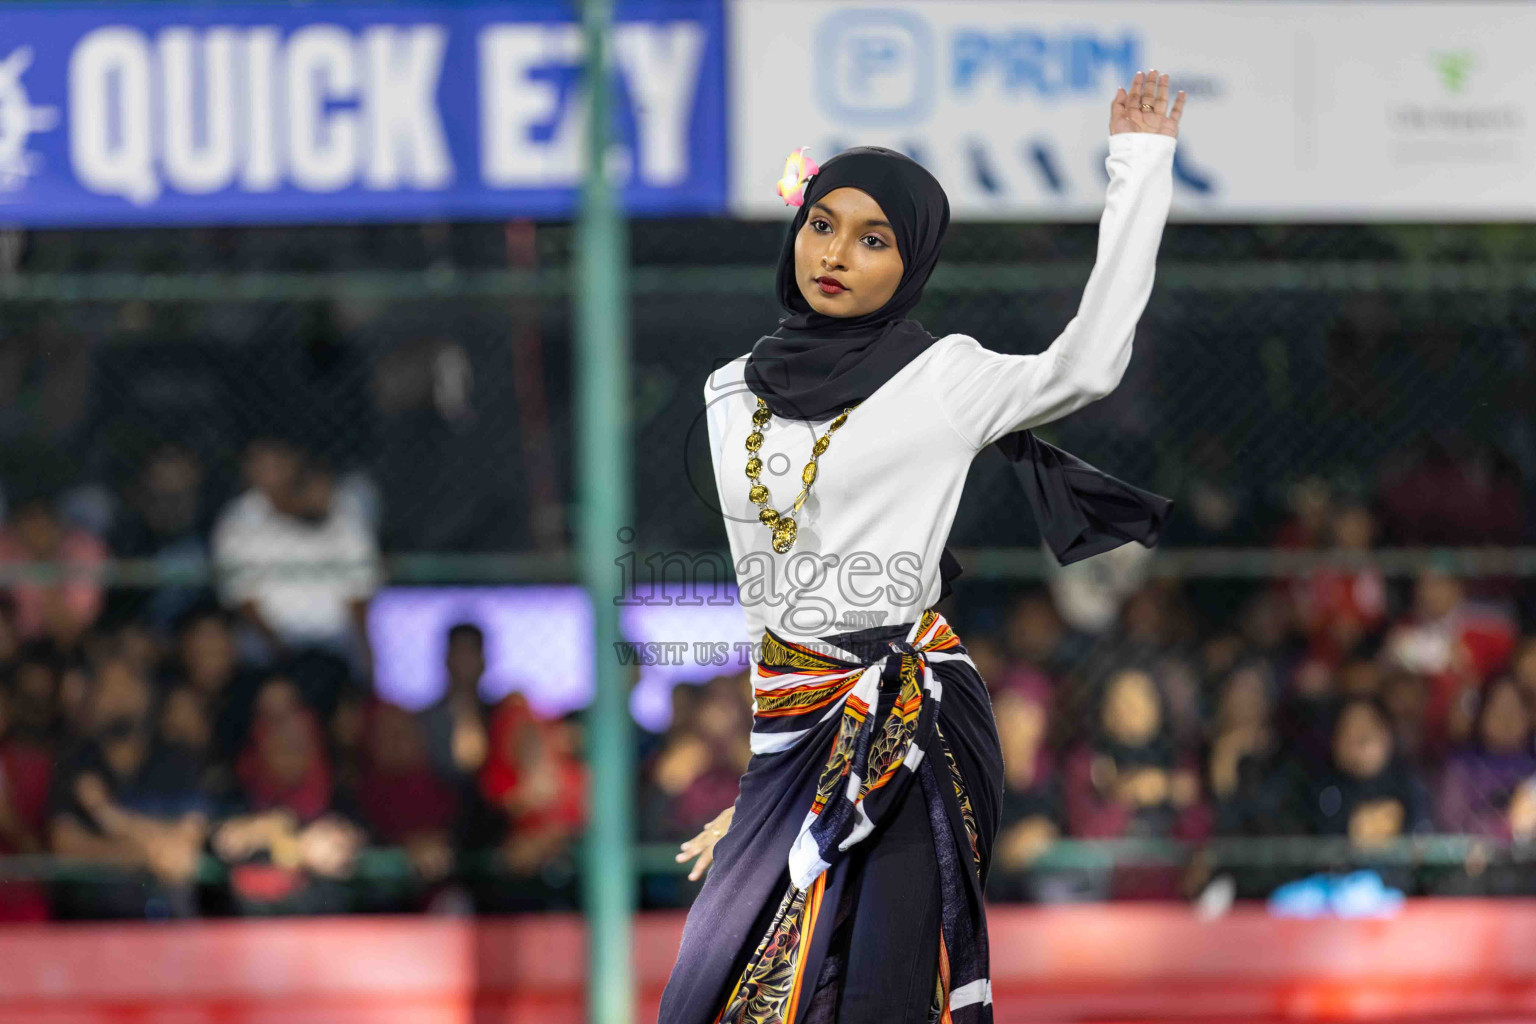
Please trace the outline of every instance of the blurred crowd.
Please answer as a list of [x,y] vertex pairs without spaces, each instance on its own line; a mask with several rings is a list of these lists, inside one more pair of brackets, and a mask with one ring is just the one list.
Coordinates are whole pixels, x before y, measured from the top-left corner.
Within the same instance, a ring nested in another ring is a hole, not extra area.
[[[1007,771],[1003,819],[988,887],[993,899],[1038,901],[1194,897],[1221,871],[1242,897],[1260,898],[1307,872],[1368,865],[1409,893],[1536,894],[1536,875],[1520,857],[1536,851],[1536,635],[1525,615],[1531,592],[1516,578],[1465,579],[1452,565],[1432,560],[1407,577],[1390,578],[1369,555],[1380,533],[1378,506],[1320,480],[1299,482],[1275,545],[1288,550],[1359,556],[1352,567],[1305,570],[1270,581],[1181,581],[1146,573],[1146,550],[1132,545],[1040,585],[969,600],[963,592],[949,615],[990,689]],[[724,676],[697,690],[677,688],[673,726],[648,763],[647,838],[684,839],[727,803],[748,756],[743,739],[750,716],[745,676]],[[1451,859],[1401,857],[1402,840],[1457,836],[1470,853]],[[1065,841],[1120,841],[1115,857],[1059,856]]]
[[[1009,773],[993,893],[1001,898],[1049,899],[1193,896],[1222,868],[1243,896],[1260,897],[1306,871],[1369,864],[1408,892],[1536,893],[1536,877],[1515,858],[1536,835],[1536,639],[1522,615],[1530,595],[1515,577],[1468,579],[1433,557],[1406,578],[1390,579],[1369,556],[1380,528],[1373,505],[1307,480],[1294,489],[1291,517],[1276,540],[1283,549],[1356,555],[1351,566],[1304,570],[1266,583],[1183,582],[1104,574],[1097,604],[1063,580],[1017,597],[996,630],[966,639],[991,691]],[[1123,864],[1106,870],[1029,871],[1061,839],[1176,840],[1195,850],[1252,838],[1246,857],[1196,856],[1176,865]],[[1476,839],[1460,863],[1388,856],[1403,841],[1433,834]],[[1291,836],[1340,841],[1304,848],[1300,859],[1280,855]],[[1107,596],[1115,614],[1095,614]]]
[[[62,566],[61,575],[10,580],[0,600],[0,919],[21,919],[421,909],[487,911],[576,906],[577,850],[587,807],[581,714],[542,718],[518,692],[490,702],[483,693],[487,638],[476,623],[456,623],[446,636],[445,689],[428,707],[406,711],[373,692],[367,609],[383,578],[371,492],[292,439],[259,436],[245,450],[239,492],[205,517],[198,459],[173,443],[155,450],[119,507],[103,518],[65,492],[11,490],[0,535],[0,568],[38,562]],[[1315,480],[1298,484],[1275,547],[1359,555],[1357,563],[1258,581],[1182,581],[1146,573],[1145,550],[1133,545],[1099,559],[1092,575],[1053,578],[1044,586],[958,593],[950,616],[991,690],[1007,768],[1004,820],[990,882],[994,898],[1038,901],[1193,896],[1222,865],[1198,853],[1222,839],[1336,838],[1363,862],[1401,838],[1446,833],[1479,839],[1481,854],[1437,873],[1391,869],[1388,877],[1413,892],[1536,892],[1536,875],[1499,860],[1536,834],[1536,635],[1524,617],[1531,595],[1517,578],[1471,579],[1440,563],[1390,578],[1371,558],[1386,517],[1400,522],[1444,492],[1443,482],[1407,479],[1396,492],[1369,502]],[[675,845],[732,802],[749,756],[750,690],[745,670],[674,688],[670,724],[663,733],[638,732],[637,828],[641,842]],[[1067,840],[1172,842],[1196,854],[1171,861],[1118,857],[1098,866],[1055,856]],[[1297,861],[1229,866],[1242,895],[1261,896],[1298,872]],[[682,905],[697,888],[674,871],[648,870],[642,892],[648,905]],[[116,558],[156,563],[157,584],[70,575]],[[174,567],[207,558],[217,571],[217,588],[174,583]]]
[[[197,913],[310,912],[440,906],[469,910],[574,905],[570,848],[582,828],[585,786],[576,721],[538,718],[520,693],[489,704],[480,695],[486,636],[474,623],[457,623],[446,636],[446,689],[431,706],[408,712],[373,693],[367,609],[383,575],[366,489],[349,487],[323,458],[281,437],[259,437],[245,451],[242,490],[205,524],[198,515],[199,469],[190,452],[170,444],[148,459],[139,486],[105,529],[93,533],[71,509],[68,493],[13,491],[0,537],[0,567],[49,562],[58,574],[13,579],[0,592],[0,852],[0,918],[180,916]],[[209,559],[219,585],[108,585],[76,570],[97,568],[113,556],[157,562],[157,571]],[[486,867],[484,885],[465,884],[475,854]],[[379,849],[396,853],[396,862],[368,858]],[[372,873],[393,884],[360,887]],[[36,853],[58,858],[40,871]]]

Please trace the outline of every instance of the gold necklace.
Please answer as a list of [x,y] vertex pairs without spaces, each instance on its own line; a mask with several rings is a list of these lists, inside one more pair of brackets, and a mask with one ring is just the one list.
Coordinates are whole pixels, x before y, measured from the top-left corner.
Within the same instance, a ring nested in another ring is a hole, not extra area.
[[849,412],[860,403],[848,407],[831,422],[822,436],[814,441],[810,460],[802,471],[801,478],[804,486],[790,509],[782,514],[769,506],[769,488],[758,480],[764,463],[758,454],[765,439],[761,429],[767,425],[772,415],[767,403],[759,396],[758,406],[753,415],[754,430],[747,437],[745,445],[749,455],[746,465],[746,475],[752,482],[749,492],[749,499],[760,508],[758,519],[772,530],[772,548],[779,553],[786,553],[792,546],[797,536],[797,525],[794,515],[799,512],[817,475],[818,459],[829,447],[830,437],[846,420]]

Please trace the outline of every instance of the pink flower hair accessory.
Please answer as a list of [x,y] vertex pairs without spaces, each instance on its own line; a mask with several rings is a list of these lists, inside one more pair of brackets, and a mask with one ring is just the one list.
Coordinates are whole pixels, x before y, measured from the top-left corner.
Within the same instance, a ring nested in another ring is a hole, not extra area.
[[800,147],[789,154],[786,159],[784,173],[777,185],[777,194],[782,197],[788,206],[803,206],[805,188],[810,179],[819,173],[819,165],[807,155],[809,147]]

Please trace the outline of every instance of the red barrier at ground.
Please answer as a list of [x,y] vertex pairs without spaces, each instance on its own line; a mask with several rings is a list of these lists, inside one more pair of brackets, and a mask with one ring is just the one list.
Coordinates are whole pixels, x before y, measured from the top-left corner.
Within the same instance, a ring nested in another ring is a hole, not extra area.
[[[373,917],[115,925],[14,926],[0,929],[0,1024],[452,1024],[537,1021],[541,1024],[581,1024],[584,934],[579,917],[551,915],[482,920]],[[1184,906],[1138,905],[992,909],[990,917],[998,1024],[1098,1020],[1300,1021],[1305,1020],[1536,1020],[1536,901],[1416,901],[1390,921],[1286,921],[1244,908],[1216,922],[1200,922]],[[638,1021],[650,1023],[677,946],[682,914],[646,914],[636,922],[636,970],[642,992]]]

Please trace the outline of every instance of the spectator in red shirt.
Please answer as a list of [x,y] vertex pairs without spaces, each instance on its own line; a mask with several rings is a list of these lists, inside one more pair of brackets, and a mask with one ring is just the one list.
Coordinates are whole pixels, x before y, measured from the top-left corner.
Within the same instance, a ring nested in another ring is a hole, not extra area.
[[231,867],[231,886],[239,904],[250,907],[291,909],[303,912],[332,912],[345,908],[339,881],[350,876],[366,837],[339,799],[320,716],[303,702],[298,686],[279,674],[266,680],[258,691],[250,739],[234,765],[240,791],[232,813],[213,834],[213,851]]
[[1426,745],[1435,756],[1442,756],[1448,746],[1468,739],[1476,692],[1484,680],[1508,664],[1518,635],[1511,617],[1499,607],[1467,601],[1460,579],[1435,566],[1421,572],[1416,582],[1413,612],[1390,629],[1383,648],[1389,664],[1426,676],[1431,689],[1426,714]]
[[[0,687],[0,855],[35,854],[45,850],[48,800],[52,776],[52,758],[47,749],[17,735],[8,712],[12,700],[9,686]],[[44,887],[33,881],[2,881],[0,885],[0,922],[47,920],[48,908]]]
[[535,715],[521,694],[513,693],[502,700],[491,715],[489,755],[480,775],[481,790],[487,801],[506,812],[511,826],[502,849],[512,870],[528,873],[564,854],[584,824],[586,774],[577,754],[577,737],[573,725],[563,720],[545,720]]
[[[1363,639],[1386,623],[1387,597],[1385,574],[1375,564],[1356,568],[1318,568],[1289,583],[1297,621],[1307,636],[1309,656],[1337,668],[1357,648]],[[1357,556],[1371,550],[1376,528],[1373,515],[1363,503],[1345,503],[1332,512],[1329,527],[1332,550]]]
[[405,848],[418,872],[429,881],[443,878],[453,866],[452,839],[459,808],[457,787],[435,774],[429,761],[426,738],[416,717],[397,706],[377,699],[367,705],[362,774],[358,796],[359,812],[375,838],[383,844]]
[[1322,547],[1327,538],[1332,508],[1332,496],[1328,483],[1317,477],[1307,477],[1291,484],[1287,496],[1291,517],[1276,531],[1275,546],[1284,549],[1314,549]]

